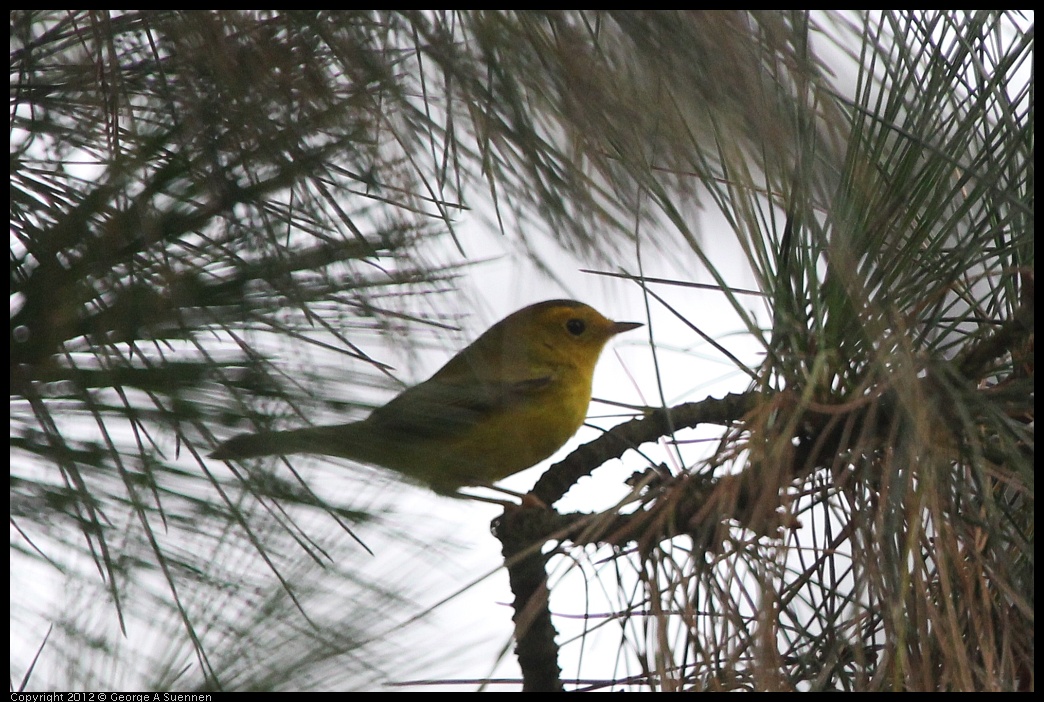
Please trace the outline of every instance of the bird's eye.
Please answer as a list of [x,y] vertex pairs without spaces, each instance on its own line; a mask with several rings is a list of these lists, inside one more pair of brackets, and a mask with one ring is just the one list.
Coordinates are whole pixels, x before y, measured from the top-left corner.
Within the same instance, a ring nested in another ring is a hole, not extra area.
[[569,333],[575,336],[579,336],[586,330],[586,324],[582,319],[574,318],[567,321],[565,326]]

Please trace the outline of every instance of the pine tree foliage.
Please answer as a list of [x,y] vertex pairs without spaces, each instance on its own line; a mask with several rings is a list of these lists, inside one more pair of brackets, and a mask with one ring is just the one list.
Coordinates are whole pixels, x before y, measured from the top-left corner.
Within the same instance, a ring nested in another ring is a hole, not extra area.
[[[397,657],[384,614],[413,606],[407,587],[383,588],[353,575],[359,525],[380,529],[371,481],[342,476],[344,489],[321,491],[300,464],[214,465],[205,454],[232,430],[343,418],[400,386],[372,342],[440,340],[456,320],[453,294],[473,257],[463,222],[483,219],[512,252],[551,268],[534,232],[634,287],[653,311],[678,317],[699,337],[700,310],[672,304],[667,291],[694,284],[713,287],[761,352],[755,363],[730,354],[728,339],[707,342],[750,381],[729,396],[646,410],[547,471],[533,491],[550,509],[509,512],[497,523],[516,600],[517,653],[525,689],[786,690],[1033,690],[1033,17],[996,11],[834,13],[591,11],[19,11],[11,11],[11,631],[40,649],[13,651],[11,676],[26,688],[341,689],[414,676],[444,651]],[[553,510],[558,498],[611,457],[684,438],[687,427],[713,428],[716,444],[695,460],[680,452],[669,468],[654,457],[619,507],[592,515]],[[612,604],[587,611],[574,638],[554,599],[576,577]],[[429,545],[422,534],[400,534],[399,583],[422,582]],[[561,671],[613,628],[615,666]],[[738,245],[757,290],[740,290],[715,252],[724,241]],[[669,255],[688,276],[644,276],[650,255]],[[59,678],[32,671],[34,658],[63,662]],[[725,217],[727,231],[701,229],[703,211]]]

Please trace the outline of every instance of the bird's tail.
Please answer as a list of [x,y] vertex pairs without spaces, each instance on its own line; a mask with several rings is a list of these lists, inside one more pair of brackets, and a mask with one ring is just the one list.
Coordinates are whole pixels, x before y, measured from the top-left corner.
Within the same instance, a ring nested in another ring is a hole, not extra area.
[[292,430],[241,434],[221,444],[209,456],[221,460],[238,460],[255,457],[274,455],[286,455],[298,453],[309,453],[335,455],[351,458],[362,458],[357,437],[359,430],[358,423],[343,425],[305,428]]

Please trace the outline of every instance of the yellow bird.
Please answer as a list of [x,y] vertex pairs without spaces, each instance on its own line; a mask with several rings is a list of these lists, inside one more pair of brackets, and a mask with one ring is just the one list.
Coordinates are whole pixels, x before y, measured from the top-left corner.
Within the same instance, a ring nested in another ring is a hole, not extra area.
[[453,494],[462,486],[485,486],[532,466],[554,453],[573,436],[587,417],[595,365],[606,342],[617,334],[640,327],[640,323],[611,321],[586,304],[570,300],[551,300],[528,306],[504,318],[450,360],[428,380],[402,392],[364,420],[346,424],[239,435],[217,447],[212,458],[234,460],[259,456],[310,453],[343,457],[392,469],[443,494]]

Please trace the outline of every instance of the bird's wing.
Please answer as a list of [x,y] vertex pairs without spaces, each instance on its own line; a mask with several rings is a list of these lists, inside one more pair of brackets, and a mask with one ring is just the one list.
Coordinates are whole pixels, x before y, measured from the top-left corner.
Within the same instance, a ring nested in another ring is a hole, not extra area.
[[461,383],[448,382],[434,378],[407,390],[373,412],[367,422],[380,430],[386,430],[404,435],[432,438],[460,433],[481,422],[486,418],[521,402],[549,386],[552,381],[551,374],[513,381],[479,382],[473,378]]

